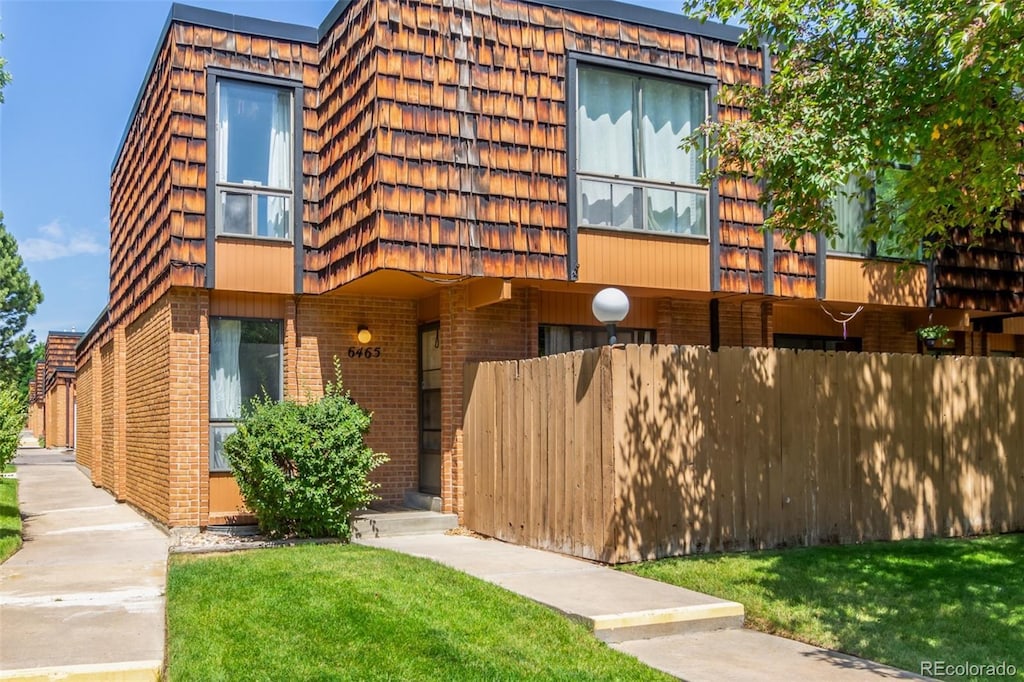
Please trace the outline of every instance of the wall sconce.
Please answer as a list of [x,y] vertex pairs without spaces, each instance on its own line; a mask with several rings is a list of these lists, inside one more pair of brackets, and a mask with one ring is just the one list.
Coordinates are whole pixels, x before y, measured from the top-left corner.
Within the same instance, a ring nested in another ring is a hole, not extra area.
[[372,333],[366,325],[359,325],[357,329],[357,337],[358,341],[362,344],[368,344],[372,339]]

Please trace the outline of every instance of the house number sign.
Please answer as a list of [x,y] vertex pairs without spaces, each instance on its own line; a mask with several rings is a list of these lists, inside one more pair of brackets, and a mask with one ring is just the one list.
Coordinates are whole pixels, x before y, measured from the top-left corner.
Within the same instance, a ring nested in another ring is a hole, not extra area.
[[376,359],[381,357],[382,353],[381,347],[361,347],[349,346],[347,353],[348,357],[351,358]]

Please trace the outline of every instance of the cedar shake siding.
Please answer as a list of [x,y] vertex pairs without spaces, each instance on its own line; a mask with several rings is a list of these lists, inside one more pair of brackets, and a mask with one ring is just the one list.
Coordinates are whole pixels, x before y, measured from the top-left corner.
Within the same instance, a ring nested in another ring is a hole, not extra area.
[[993,311],[1024,313],[1024,206],[1012,214],[1010,230],[984,236],[980,245],[947,249],[937,257],[935,268],[936,285],[935,305],[945,308],[970,308]]

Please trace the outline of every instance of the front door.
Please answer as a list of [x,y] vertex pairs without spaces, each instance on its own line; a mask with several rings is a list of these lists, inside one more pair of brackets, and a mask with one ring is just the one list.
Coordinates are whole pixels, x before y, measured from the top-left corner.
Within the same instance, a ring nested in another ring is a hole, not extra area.
[[420,328],[419,340],[420,354],[419,437],[419,491],[439,496],[441,492],[441,433],[442,429],[441,410],[441,353],[439,324],[435,323]]

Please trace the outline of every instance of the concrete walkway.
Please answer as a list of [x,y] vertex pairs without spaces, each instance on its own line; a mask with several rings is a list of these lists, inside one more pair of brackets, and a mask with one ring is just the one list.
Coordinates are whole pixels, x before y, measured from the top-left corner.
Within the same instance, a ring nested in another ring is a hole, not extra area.
[[847,655],[740,628],[743,606],[680,588],[556,554],[473,537],[435,534],[359,540],[360,544],[389,549],[435,560],[541,603],[590,625],[601,639],[657,669],[686,680],[840,680],[927,679],[920,676]]
[[20,506],[24,521],[24,546],[0,567],[0,680],[69,679],[158,680],[164,649],[164,592],[168,537],[126,505],[117,504],[107,492],[93,487],[74,463],[73,453],[46,449],[24,449],[16,457]]

